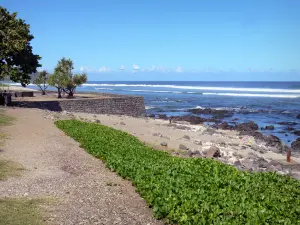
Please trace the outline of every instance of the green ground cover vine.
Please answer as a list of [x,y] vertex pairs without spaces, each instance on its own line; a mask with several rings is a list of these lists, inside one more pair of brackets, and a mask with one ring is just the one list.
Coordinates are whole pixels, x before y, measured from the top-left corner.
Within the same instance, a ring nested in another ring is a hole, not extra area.
[[274,173],[253,173],[239,171],[233,167],[211,159],[191,158],[180,158],[174,157],[165,152],[155,150],[143,144],[135,137],[127,133],[102,125],[74,120],[56,121],[57,127],[76,140],[91,154],[103,160],[109,168],[113,169],[122,177],[131,180],[140,194],[154,211],[156,218],[163,219],[168,223],[183,224],[300,224],[300,182],[289,177],[278,175]]

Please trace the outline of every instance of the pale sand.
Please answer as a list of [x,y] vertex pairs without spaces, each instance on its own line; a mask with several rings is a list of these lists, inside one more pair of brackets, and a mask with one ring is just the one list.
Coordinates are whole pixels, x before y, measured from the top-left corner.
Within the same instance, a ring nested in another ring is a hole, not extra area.
[[[251,145],[261,148],[265,148],[266,147],[257,143],[250,136],[249,141],[243,141],[239,136],[237,131],[219,130],[213,135],[202,134],[202,132],[206,130],[206,126],[202,125],[189,125],[188,123],[182,122],[181,124],[192,128],[192,130],[188,130],[176,129],[176,123],[170,126],[168,121],[159,119],[147,118],[135,118],[126,116],[108,115],[96,115],[85,113],[72,113],[73,115],[91,120],[99,119],[102,124],[125,131],[137,137],[142,141],[149,143],[152,145],[159,146],[161,142],[167,142],[169,150],[170,149],[178,150],[181,143],[193,151],[195,150],[204,151],[208,149],[213,145],[218,147],[223,154],[230,156],[235,155],[239,155],[244,158],[251,154],[255,154],[260,157],[270,160],[286,161],[286,155],[276,153],[269,151],[262,153],[251,148]],[[155,133],[161,133],[164,137],[154,136]],[[294,160],[300,163],[300,158],[293,157]],[[184,135],[189,135],[190,140],[183,138]],[[197,142],[202,141],[202,145],[198,145],[193,142]],[[225,143],[226,146],[221,146],[221,143]],[[123,121],[125,125],[120,124]],[[234,156],[231,160],[235,160]]]
[[37,90],[26,87],[25,88],[20,86],[14,86],[10,85],[9,87],[5,86],[4,87],[0,86],[0,93],[2,90],[11,91],[24,91],[22,92],[30,91],[37,92]]

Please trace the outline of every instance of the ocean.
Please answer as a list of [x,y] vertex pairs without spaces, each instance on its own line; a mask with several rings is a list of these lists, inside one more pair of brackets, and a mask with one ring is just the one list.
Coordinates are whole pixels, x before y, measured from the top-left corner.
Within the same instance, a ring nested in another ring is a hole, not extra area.
[[[233,111],[233,117],[224,117],[223,121],[232,123],[235,117],[238,123],[253,121],[259,125],[259,127],[264,127],[268,125],[274,125],[275,130],[262,130],[261,132],[265,134],[274,134],[289,145],[298,137],[292,129],[300,130],[300,119],[296,118],[300,111],[300,82],[213,82],[191,81],[123,81],[116,82],[99,81],[90,81],[77,89],[77,91],[86,92],[100,92],[144,96],[147,114],[165,114],[168,116],[176,116],[190,114],[187,110],[194,108],[200,108],[223,109]],[[298,124],[292,126],[277,124],[280,122],[294,122]],[[202,118],[208,115],[201,115]]]

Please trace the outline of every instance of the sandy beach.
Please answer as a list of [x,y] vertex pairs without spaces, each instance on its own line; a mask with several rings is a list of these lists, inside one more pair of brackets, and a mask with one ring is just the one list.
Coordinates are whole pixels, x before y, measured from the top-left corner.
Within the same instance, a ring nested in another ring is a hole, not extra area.
[[256,140],[250,136],[240,136],[239,132],[235,131],[215,129],[205,125],[191,125],[187,122],[179,121],[171,123],[167,120],[148,118],[138,118],[126,116],[108,115],[99,115],[84,113],[74,113],[66,112],[56,113],[48,111],[43,111],[45,118],[55,120],[62,118],[74,118],[90,122],[100,123],[129,133],[137,137],[142,141],[160,150],[165,150],[176,156],[183,157],[209,157],[237,167],[242,170],[255,171],[275,171],[281,174],[290,175],[299,180],[300,176],[300,159],[298,151],[292,152],[292,160],[288,164],[286,161],[286,154],[275,147],[268,146],[266,143]]

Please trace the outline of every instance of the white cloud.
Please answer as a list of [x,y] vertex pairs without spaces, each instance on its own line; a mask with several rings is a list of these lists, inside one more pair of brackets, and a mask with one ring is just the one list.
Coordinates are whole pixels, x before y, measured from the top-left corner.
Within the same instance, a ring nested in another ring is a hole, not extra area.
[[134,64],[133,65],[133,70],[139,70],[140,68],[138,65]]
[[124,64],[123,66],[122,64],[119,69],[119,70],[123,71],[125,68]]
[[102,73],[105,72],[109,72],[110,70],[111,69],[104,66],[102,66],[102,67],[98,69],[98,72]]
[[154,66],[153,64],[150,70],[150,71],[154,71],[156,68],[155,64]]
[[182,67],[178,66],[175,71],[179,73],[183,72],[183,71]]
[[81,72],[85,72],[89,70],[90,69],[86,66],[81,66],[80,69]]

